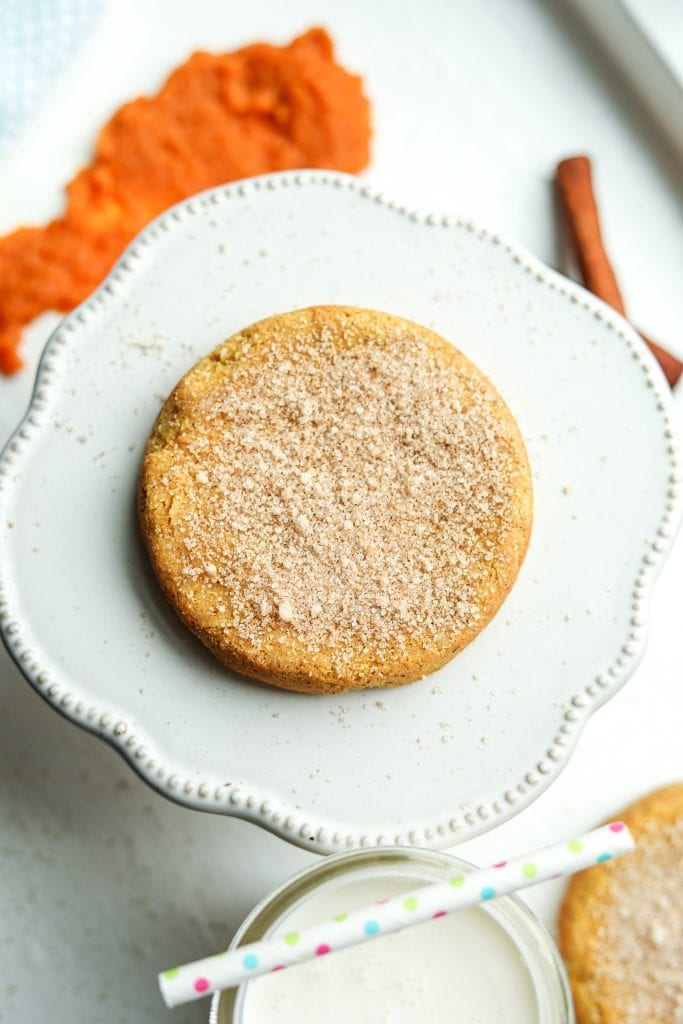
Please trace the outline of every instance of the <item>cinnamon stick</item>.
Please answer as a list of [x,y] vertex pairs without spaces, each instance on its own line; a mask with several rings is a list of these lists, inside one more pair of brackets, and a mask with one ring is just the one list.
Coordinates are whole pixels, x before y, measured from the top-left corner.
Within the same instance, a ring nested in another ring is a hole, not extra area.
[[[557,166],[556,181],[559,196],[568,222],[570,237],[575,250],[585,287],[620,313],[626,315],[625,305],[618,283],[603,242],[599,217],[593,186],[590,159],[583,155],[563,159]],[[675,385],[683,372],[683,362],[644,335],[639,332],[660,364],[671,387]]]
[[648,346],[660,365],[671,388],[675,387],[683,372],[683,362],[651,339],[641,331],[639,331],[641,336]]

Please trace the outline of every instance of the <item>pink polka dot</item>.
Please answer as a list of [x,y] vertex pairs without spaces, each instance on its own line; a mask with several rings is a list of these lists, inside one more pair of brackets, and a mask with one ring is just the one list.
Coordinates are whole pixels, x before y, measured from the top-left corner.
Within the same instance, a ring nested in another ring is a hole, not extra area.
[[505,867],[507,863],[507,861],[505,860],[494,864],[493,863],[493,867],[497,869],[501,869]]
[[321,944],[316,947],[316,955],[321,956],[327,954],[331,952],[331,947],[326,944]]
[[193,986],[196,992],[204,992],[209,988],[210,984],[209,980],[204,977],[199,977],[194,981]]
[[432,915],[434,919],[446,916],[446,912],[442,910],[439,910]]
[[279,964],[272,967],[271,972],[274,972],[279,971],[285,968],[285,965],[281,964]]
[[611,831],[615,833],[621,832],[624,828],[624,824],[621,822],[615,822],[609,826]]

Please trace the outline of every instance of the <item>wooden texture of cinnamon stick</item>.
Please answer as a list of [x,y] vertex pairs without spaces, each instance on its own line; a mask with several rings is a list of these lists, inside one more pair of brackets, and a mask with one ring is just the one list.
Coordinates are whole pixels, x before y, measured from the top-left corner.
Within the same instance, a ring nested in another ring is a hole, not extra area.
[[[559,196],[567,219],[570,236],[577,258],[585,287],[620,313],[626,315],[625,304],[616,278],[603,243],[599,216],[593,187],[591,165],[588,157],[581,155],[562,160],[557,166],[556,181]],[[659,362],[671,387],[675,385],[683,372],[683,363],[645,335],[639,332]]]

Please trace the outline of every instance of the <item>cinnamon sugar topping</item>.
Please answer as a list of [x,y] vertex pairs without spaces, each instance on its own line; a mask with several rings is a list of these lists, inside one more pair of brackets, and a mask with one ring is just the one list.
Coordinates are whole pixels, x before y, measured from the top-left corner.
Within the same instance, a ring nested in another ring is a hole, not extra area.
[[416,637],[425,641],[476,625],[482,600],[495,585],[496,569],[504,559],[511,501],[521,471],[509,421],[500,415],[501,402],[489,385],[399,322],[388,344],[341,342],[322,325],[314,345],[309,333],[281,334],[277,326],[255,355],[245,341],[239,353],[226,349],[204,366],[203,375],[178,403],[180,429],[173,457],[164,468],[170,526],[177,541],[185,579],[196,583],[195,596],[219,598],[227,608],[222,622],[256,648],[272,640],[274,627],[290,630],[309,651],[334,648],[334,659],[344,662],[350,643],[371,643],[378,656]]
[[637,839],[643,854],[637,852],[613,867],[610,890],[610,906],[597,937],[602,952],[596,963],[595,981],[600,988],[613,987],[617,994],[619,1024],[665,1024],[683,1024],[683,911],[681,903],[683,876],[683,819],[667,826],[654,822],[647,824]]

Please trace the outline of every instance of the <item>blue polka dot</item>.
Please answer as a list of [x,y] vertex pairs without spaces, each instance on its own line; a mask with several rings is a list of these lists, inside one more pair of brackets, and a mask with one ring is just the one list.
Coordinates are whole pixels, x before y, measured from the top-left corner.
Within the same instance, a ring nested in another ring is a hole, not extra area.
[[364,925],[364,930],[367,935],[373,935],[377,933],[380,929],[379,922],[373,919],[367,920]]
[[597,862],[600,863],[608,861],[612,859],[612,855],[606,852],[601,854],[597,858]]
[[253,969],[257,967],[258,963],[258,958],[254,953],[249,953],[244,956],[242,962],[245,968],[249,969]]
[[481,891],[481,896],[482,900],[488,900],[494,898],[496,895],[496,891],[493,887],[487,886],[489,887],[484,887]]

